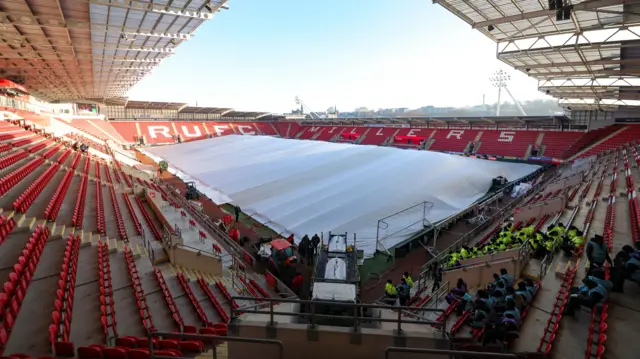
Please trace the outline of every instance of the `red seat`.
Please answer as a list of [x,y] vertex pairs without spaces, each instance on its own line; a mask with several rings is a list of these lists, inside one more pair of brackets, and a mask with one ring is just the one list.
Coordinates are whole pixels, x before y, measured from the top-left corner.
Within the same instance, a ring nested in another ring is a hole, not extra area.
[[136,338],[134,337],[119,337],[118,339],[117,337],[115,342],[116,346],[119,346],[131,348],[135,348],[136,346]]
[[54,343],[54,349],[55,353],[53,353],[57,356],[72,357],[75,355],[75,349],[73,343],[69,342],[59,342],[59,341]]
[[121,348],[105,348],[102,350],[103,356],[106,359],[126,359],[127,357],[127,351]]
[[204,351],[204,343],[200,341],[192,340],[188,340],[190,341],[182,341],[178,343],[181,351],[183,352],[192,353],[200,353]]
[[[136,341],[139,348],[143,348],[148,349],[149,345],[148,344],[148,338],[137,338]],[[159,349],[158,339],[152,339],[153,347],[157,349],[158,347]]]
[[148,359],[149,357],[149,353],[147,349],[133,349],[128,352],[128,358],[131,359]]
[[183,353],[178,350],[168,349],[164,349],[166,350],[159,350],[154,352],[155,355],[158,356],[166,356],[179,357],[183,357]]
[[88,346],[82,346],[84,347],[79,347],[77,351],[78,357],[84,359],[102,359],[102,351],[101,349],[94,346],[86,347]]
[[166,339],[164,340],[160,340],[159,342],[159,346],[161,350],[172,349],[176,350],[180,350],[180,347],[177,340]]

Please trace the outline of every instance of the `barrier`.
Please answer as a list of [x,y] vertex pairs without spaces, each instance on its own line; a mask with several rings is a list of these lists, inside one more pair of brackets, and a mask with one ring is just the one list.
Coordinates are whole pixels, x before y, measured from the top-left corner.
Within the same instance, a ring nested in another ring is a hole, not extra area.
[[[400,236],[407,237],[414,233],[427,228],[433,228],[433,224],[426,218],[427,213],[434,205],[432,202],[424,201],[397,212],[381,219],[377,221],[376,242],[376,250],[380,250],[383,248],[382,252],[386,251],[383,241],[396,235]],[[407,223],[405,218],[410,217],[416,217],[420,216],[420,219]]]
[[[318,301],[294,299],[284,299],[262,298],[263,303],[249,305],[237,308],[231,308],[231,318],[237,318],[243,314],[255,314],[268,316],[267,326],[276,326],[275,316],[281,316],[308,319],[311,326],[315,326],[316,320],[322,318],[327,319],[350,320],[353,325],[351,328],[356,332],[362,324],[381,323],[393,323],[397,325],[396,329],[398,334],[403,332],[402,324],[410,324],[423,325],[426,327],[431,326],[435,328],[444,335],[446,330],[446,320],[442,322],[427,320],[412,320],[403,318],[403,311],[416,311],[420,312],[445,313],[444,309],[430,308],[421,308],[401,306],[393,307],[397,312],[397,317],[393,319],[380,317],[365,317],[359,314],[368,309],[390,309],[388,305],[339,302],[340,308],[354,308],[349,314],[341,315],[318,314],[315,310],[315,306],[333,306],[337,303],[329,301]],[[289,303],[301,306],[309,306],[310,312],[303,312],[295,311],[283,312],[275,310],[275,305],[282,303]],[[255,297],[237,296],[233,296],[231,300],[240,301],[255,301]],[[259,310],[263,305],[268,310]]]
[[562,211],[566,206],[567,201],[565,196],[561,195],[554,198],[550,199],[520,208],[518,212],[514,214],[514,223],[519,222],[525,223],[531,218],[540,218],[553,214]]
[[418,290],[420,290],[427,285],[427,281],[431,276],[431,269],[433,264],[442,262],[449,254],[458,250],[463,246],[467,245],[479,234],[492,224],[502,223],[507,215],[510,215],[512,211],[516,208],[520,201],[532,193],[538,192],[552,177],[550,176],[544,179],[544,173],[534,180],[535,183],[529,190],[516,198],[508,205],[488,218],[484,223],[474,228],[465,234],[458,240],[452,244],[443,251],[435,253],[435,257],[422,266],[420,275],[416,283]]

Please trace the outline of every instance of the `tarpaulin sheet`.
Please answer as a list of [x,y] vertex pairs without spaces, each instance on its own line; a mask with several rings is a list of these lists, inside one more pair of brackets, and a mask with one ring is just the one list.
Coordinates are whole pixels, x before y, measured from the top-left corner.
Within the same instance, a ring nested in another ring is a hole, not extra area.
[[[513,163],[481,160],[429,151],[407,151],[386,147],[345,144],[319,141],[281,139],[267,136],[238,136],[232,135],[205,140],[145,149],[157,160],[165,159],[184,180],[197,180],[199,190],[218,204],[229,203],[236,204],[255,219],[279,232],[294,233],[297,241],[303,236],[324,232],[357,234],[357,249],[363,249],[368,257],[376,252],[376,238],[381,239],[377,249],[391,248],[423,227],[423,213],[431,224],[460,212],[487,193],[495,177],[502,176],[514,181],[533,172],[540,166]],[[432,202],[432,209],[419,204],[426,201]]]

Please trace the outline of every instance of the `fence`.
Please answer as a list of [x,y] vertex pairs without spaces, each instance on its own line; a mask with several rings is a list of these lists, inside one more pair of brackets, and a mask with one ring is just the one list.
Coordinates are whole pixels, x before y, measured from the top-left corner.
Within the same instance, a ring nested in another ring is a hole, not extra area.
[[[373,316],[369,317],[365,317],[361,315],[366,309],[390,309],[389,305],[340,302],[309,300],[289,299],[262,298],[263,303],[236,308],[231,308],[231,317],[234,318],[238,317],[242,314],[259,314],[268,316],[267,325],[272,326],[276,324],[275,316],[286,316],[295,317],[299,319],[307,319],[313,327],[318,319],[329,319],[345,321],[348,320],[354,324],[350,327],[356,332],[363,323],[392,323],[396,324],[397,333],[402,333],[402,324],[414,324],[434,327],[445,336],[446,328],[446,314],[444,309],[430,308],[423,308],[400,306],[392,308],[397,310],[397,318],[391,319]],[[431,312],[438,315],[443,315],[445,319],[441,322],[429,320],[412,320],[404,318],[403,313],[408,311],[427,312]],[[353,310],[349,314],[341,315],[318,314],[316,311],[316,306],[337,306],[344,308],[349,308]],[[307,312],[290,311],[288,312],[276,311],[274,306],[281,303],[289,303],[298,304],[300,308],[307,307],[311,310]],[[234,296],[231,300],[255,300],[255,297]],[[268,304],[267,310],[260,310],[265,304]]]
[[399,237],[402,239],[426,227],[433,227],[433,225],[426,217],[427,213],[434,205],[432,202],[424,201],[378,220],[377,224],[376,239],[376,249],[388,253],[387,246],[382,242],[393,237]]

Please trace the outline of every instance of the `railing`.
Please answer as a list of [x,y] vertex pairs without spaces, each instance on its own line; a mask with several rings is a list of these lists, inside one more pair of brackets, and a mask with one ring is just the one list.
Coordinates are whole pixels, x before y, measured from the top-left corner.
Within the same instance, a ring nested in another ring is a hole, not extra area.
[[[426,227],[433,227],[433,225],[426,217],[427,213],[434,205],[432,202],[424,201],[399,211],[377,221],[376,242],[376,249],[379,250],[379,248],[384,247],[382,242],[387,239],[402,232],[409,230],[413,233],[418,230],[411,230],[414,226],[421,225],[420,231]],[[393,217],[400,216],[406,217],[408,212],[418,212],[421,211],[422,215],[420,219],[408,224],[401,224],[402,228],[395,230],[391,233],[386,233],[386,230],[389,229],[390,224],[393,224],[392,219]]]
[[[276,323],[274,316],[287,316],[299,318],[305,318],[309,320],[310,325],[315,326],[318,319],[351,320],[353,324],[351,327],[354,331],[358,330],[362,323],[393,323],[397,325],[396,329],[398,333],[402,333],[402,324],[415,324],[419,325],[432,326],[445,335],[446,326],[445,325],[446,321],[440,322],[429,320],[412,320],[403,318],[403,312],[411,311],[426,312],[432,312],[444,315],[446,320],[446,315],[445,310],[441,309],[407,307],[405,306],[393,307],[397,312],[397,318],[391,319],[379,317],[364,317],[359,314],[365,309],[391,309],[388,305],[371,304],[324,301],[317,301],[294,299],[285,299],[263,298],[263,303],[236,308],[231,308],[231,317],[236,318],[242,314],[256,314],[267,315],[269,319],[266,324],[273,327]],[[324,306],[339,306],[343,308],[350,308],[354,310],[349,315],[336,315],[318,314],[315,310],[317,305]],[[301,306],[309,306],[310,312],[282,312],[274,310],[275,305],[281,303],[293,303]],[[235,296],[231,300],[256,300],[252,297]],[[256,309],[265,305],[268,304],[267,310],[262,310]]]
[[458,250],[463,246],[467,245],[479,234],[486,229],[488,225],[494,224],[503,221],[506,216],[510,215],[512,211],[516,208],[520,201],[531,194],[539,191],[548,181],[552,179],[552,175],[535,184],[525,193],[516,198],[509,204],[491,216],[483,223],[477,226],[465,234],[459,239],[444,250],[436,253],[436,256],[422,266],[421,272],[417,282],[418,289],[419,289],[426,285],[427,279],[431,277],[431,269],[434,263],[440,264],[449,254]]
[[[221,259],[221,254],[214,252],[212,248],[209,252],[209,250],[197,248],[187,245],[183,243],[181,235],[181,230],[176,223],[172,232],[167,227],[163,225],[163,241],[168,247],[169,250],[175,247],[180,248],[185,248],[196,252],[200,255],[204,254],[205,255],[210,256],[216,259]],[[180,241],[174,241],[174,237],[180,238]]]
[[[425,358],[429,356],[425,354],[434,354],[447,355],[451,358],[482,357],[480,358],[512,358],[516,359],[519,357],[515,354],[485,352],[465,351],[457,350],[435,349],[416,348],[396,347],[388,347],[385,351],[385,359],[390,359],[390,354],[394,353],[405,354],[423,354]],[[398,357],[406,358],[406,355],[402,355]]]
[[[203,213],[194,209],[188,201],[178,194],[173,186],[167,185],[169,193],[177,202],[181,204],[181,207],[187,210],[191,216],[199,222],[203,229],[209,232],[209,234],[214,234],[216,238],[220,239],[219,243],[224,246],[228,253],[234,257],[250,263],[245,263],[251,266],[256,263],[256,259],[251,254],[230,238],[227,234],[214,224],[210,217]],[[265,269],[263,274],[267,273],[276,280],[276,286],[275,290],[282,296],[289,297],[297,297],[282,281]]]

